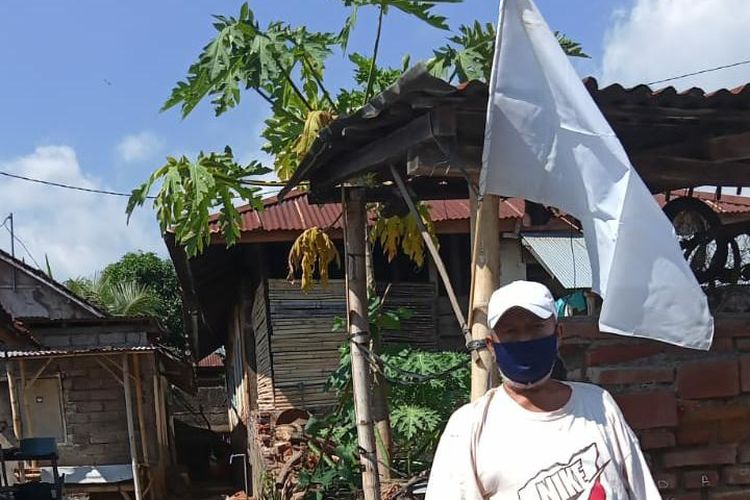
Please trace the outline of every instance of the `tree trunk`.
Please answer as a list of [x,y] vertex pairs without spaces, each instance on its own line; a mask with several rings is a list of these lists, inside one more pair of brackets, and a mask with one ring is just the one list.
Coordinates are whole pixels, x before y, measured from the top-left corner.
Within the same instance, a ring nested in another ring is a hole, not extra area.
[[372,382],[369,363],[362,348],[368,349],[370,343],[367,294],[367,283],[365,253],[366,235],[365,230],[365,207],[362,190],[357,188],[345,191],[344,201],[345,213],[344,218],[347,297],[347,320],[351,351],[353,391],[360,460],[362,467],[362,475],[364,495],[365,500],[380,500],[380,494],[375,437],[373,422],[371,395]]

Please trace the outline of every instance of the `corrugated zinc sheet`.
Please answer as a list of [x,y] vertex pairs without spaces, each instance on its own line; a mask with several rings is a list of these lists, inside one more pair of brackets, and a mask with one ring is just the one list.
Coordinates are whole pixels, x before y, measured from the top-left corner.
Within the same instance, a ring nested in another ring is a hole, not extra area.
[[82,349],[62,350],[44,350],[22,351],[0,351],[0,359],[3,358],[15,359],[20,358],[37,358],[61,356],[78,355],[103,354],[117,353],[144,352],[156,351],[158,348],[154,346],[136,346],[132,347],[109,347]]
[[197,366],[203,368],[207,368],[224,367],[224,361],[222,357],[215,353],[212,353],[202,359],[198,361]]
[[[249,206],[238,207],[242,220],[242,232],[265,231],[302,231],[312,226],[341,228],[341,205],[337,203],[316,205],[308,203],[307,192],[291,192],[281,203],[275,196],[264,200],[264,211],[258,212]],[[430,208],[430,214],[433,222],[464,220],[470,219],[469,200],[432,200],[426,202]],[[724,214],[750,213],[750,197],[724,195],[717,201],[713,193],[695,191],[693,196],[707,202],[717,213]],[[523,218],[525,208],[523,200],[516,198],[505,199],[500,205],[499,219]],[[663,193],[654,196],[661,207],[666,203]],[[215,217],[211,222],[211,232],[219,232],[219,227]],[[672,191],[672,198],[686,195],[686,190]]]
[[[313,205],[308,202],[307,192],[295,192],[288,195],[280,203],[275,196],[264,200],[264,209],[261,213],[248,206],[238,207],[242,221],[241,228],[243,232],[264,231],[301,231],[314,226],[325,228],[342,228],[341,211],[341,205],[337,203]],[[426,202],[429,207],[432,221],[437,222],[469,219],[470,209],[468,200],[437,200]],[[500,219],[519,218],[524,215],[524,203],[522,199],[507,199],[500,204],[499,215]],[[213,217],[210,223],[212,232],[219,232],[217,218]]]
[[575,234],[526,233],[521,235],[523,244],[529,250],[539,263],[567,289],[592,288],[592,274],[584,238]]

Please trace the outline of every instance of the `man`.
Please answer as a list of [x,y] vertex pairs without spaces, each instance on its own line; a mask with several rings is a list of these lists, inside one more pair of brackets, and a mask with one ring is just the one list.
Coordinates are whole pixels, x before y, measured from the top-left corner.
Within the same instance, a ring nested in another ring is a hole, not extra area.
[[503,384],[453,413],[441,438],[433,464],[427,492],[427,500],[477,500],[492,499],[545,500],[656,500],[661,498],[654,483],[635,436],[612,397],[607,391],[590,384],[557,381],[551,378],[557,355],[557,341],[561,334],[561,326],[557,323],[555,303],[550,291],[539,283],[517,281],[494,291],[488,306],[488,325],[493,332],[486,343],[504,379]]

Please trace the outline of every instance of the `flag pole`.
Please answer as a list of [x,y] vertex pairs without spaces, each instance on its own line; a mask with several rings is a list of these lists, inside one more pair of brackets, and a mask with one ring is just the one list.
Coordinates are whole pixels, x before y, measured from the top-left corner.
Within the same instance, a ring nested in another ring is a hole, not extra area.
[[[478,346],[492,333],[487,326],[487,306],[490,297],[499,283],[500,273],[499,233],[498,228],[499,196],[492,195],[477,196],[474,190],[470,189],[471,207],[476,206],[476,214],[472,234],[471,282],[468,314],[473,344]],[[478,360],[471,365],[471,401],[478,399],[488,390],[491,375],[495,370],[495,362],[486,348],[478,348]]]

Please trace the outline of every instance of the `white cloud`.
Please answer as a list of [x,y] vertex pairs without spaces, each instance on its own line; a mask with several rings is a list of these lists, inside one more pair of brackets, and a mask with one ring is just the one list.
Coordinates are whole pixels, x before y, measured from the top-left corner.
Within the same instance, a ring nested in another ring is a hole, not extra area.
[[151,132],[144,131],[139,133],[125,136],[116,147],[118,154],[124,161],[129,163],[148,159],[156,155],[164,147],[164,141]]
[[[631,9],[615,12],[611,25],[605,34],[602,79],[602,84],[621,83],[626,87],[659,80],[749,59],[747,32],[750,21],[750,10],[747,0],[635,0]],[[696,86],[709,90],[734,87],[750,82],[750,64],[655,85],[659,87],[672,85],[680,90]]]
[[[71,277],[89,275],[121,257],[125,252],[134,250],[155,251],[164,256],[166,251],[151,209],[145,207],[136,212],[127,226],[125,212],[127,198],[68,190],[5,177],[0,183],[0,221],[9,211],[14,213],[15,231],[41,266],[44,266],[45,253],[49,259],[54,277],[61,280]],[[0,170],[16,174],[80,187],[109,190],[108,186],[82,171],[74,150],[67,146],[41,146],[28,155],[8,160],[0,160]],[[0,246],[8,252],[10,247],[9,234],[3,229],[0,233]],[[30,258],[17,243],[16,256],[33,265]]]

